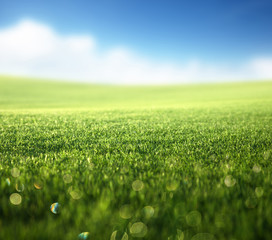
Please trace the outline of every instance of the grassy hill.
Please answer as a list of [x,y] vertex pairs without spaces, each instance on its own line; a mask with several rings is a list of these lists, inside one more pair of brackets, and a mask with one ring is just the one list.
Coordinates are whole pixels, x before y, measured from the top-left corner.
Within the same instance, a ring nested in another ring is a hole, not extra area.
[[272,221],[272,164],[272,82],[258,82],[197,85],[144,87],[108,86],[42,81],[12,77],[0,77],[0,239],[87,239],[82,232],[89,232],[88,239],[109,239],[113,240],[140,239],[201,240],[222,239],[231,240],[269,239],[271,235]]

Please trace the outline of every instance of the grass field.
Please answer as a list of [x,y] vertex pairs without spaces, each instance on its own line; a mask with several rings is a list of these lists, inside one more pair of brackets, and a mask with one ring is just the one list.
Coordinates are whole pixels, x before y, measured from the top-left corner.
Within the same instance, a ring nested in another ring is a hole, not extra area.
[[117,240],[137,239],[166,240],[210,240],[214,239],[241,240],[271,239],[272,213],[272,82],[237,83],[156,87],[135,87],[105,86],[30,80],[0,77],[0,239],[36,239],[87,239],[87,234],[78,234],[89,232],[88,239]]

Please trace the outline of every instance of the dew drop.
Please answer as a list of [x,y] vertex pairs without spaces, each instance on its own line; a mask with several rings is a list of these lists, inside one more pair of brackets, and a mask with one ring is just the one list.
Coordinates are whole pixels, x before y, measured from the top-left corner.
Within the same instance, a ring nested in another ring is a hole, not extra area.
[[154,213],[154,208],[151,206],[145,206],[143,209],[144,216],[147,218],[149,218],[153,217]]
[[85,240],[89,239],[89,232],[83,232],[78,235],[78,239],[83,240]]
[[63,181],[67,184],[71,183],[73,179],[71,175],[67,174],[66,173],[63,177]]
[[257,203],[257,198],[255,197],[249,197],[245,202],[246,207],[249,208],[255,208],[258,202]]
[[183,240],[184,238],[184,233],[179,229],[177,229],[177,235],[176,239],[179,240]]
[[270,155],[270,151],[266,151],[265,153],[264,151],[264,159],[267,160],[268,160]]
[[190,213],[186,215],[186,221],[188,225],[194,227],[194,226],[198,226],[201,222],[201,214],[197,211],[191,211]]
[[15,188],[17,192],[23,192],[24,190],[24,184],[20,183],[16,183]]
[[132,187],[134,191],[139,191],[143,189],[144,187],[144,183],[140,180],[136,180],[132,183]]
[[43,188],[43,184],[40,180],[36,180],[38,181],[35,181],[33,185],[34,185],[35,189],[40,190]]
[[124,174],[128,173],[129,171],[129,167],[127,166],[123,166],[125,167],[121,168],[121,173]]
[[133,237],[144,237],[146,235],[147,231],[147,227],[144,223],[140,222],[137,222],[133,224],[132,225],[130,228],[130,232]]
[[236,183],[236,179],[234,178],[230,175],[226,176],[226,177],[224,181],[224,182],[227,187],[233,187]]
[[59,214],[60,210],[60,205],[57,201],[56,203],[53,203],[50,207],[51,212],[55,214]]
[[14,205],[20,205],[22,201],[22,199],[21,195],[17,193],[14,193],[10,195],[10,202]]
[[11,171],[11,175],[15,178],[19,177],[20,175],[20,170],[17,168],[12,168]]
[[111,235],[111,236],[110,240],[116,240],[117,231],[114,231]]
[[130,205],[129,204],[125,204],[127,205],[124,205],[121,207],[119,211],[120,217],[124,219],[128,219],[132,217],[132,210]]
[[78,190],[71,190],[70,193],[71,197],[75,200],[77,200],[81,198],[82,197],[82,193]]
[[11,183],[10,178],[6,178],[6,183],[9,187]]
[[167,183],[166,188],[168,191],[174,191],[178,188],[179,184],[178,181],[171,181]]
[[254,171],[252,172],[259,173],[261,171],[261,167],[258,165],[254,165],[252,169]]
[[128,240],[128,234],[125,232],[123,235],[121,240]]

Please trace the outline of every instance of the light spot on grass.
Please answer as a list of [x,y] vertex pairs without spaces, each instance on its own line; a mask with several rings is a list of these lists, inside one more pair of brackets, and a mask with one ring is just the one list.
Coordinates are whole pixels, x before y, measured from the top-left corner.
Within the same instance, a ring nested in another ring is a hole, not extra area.
[[143,211],[145,218],[149,218],[153,217],[154,213],[154,208],[151,206],[145,206],[143,209]]
[[71,197],[75,200],[77,200],[81,198],[82,197],[82,193],[78,190],[75,189],[71,189],[69,192]]
[[11,171],[11,175],[15,178],[19,177],[20,175],[20,170],[17,168],[12,168]]
[[128,234],[125,232],[123,235],[121,240],[128,240]]
[[246,207],[249,208],[255,208],[258,202],[257,203],[257,198],[255,197],[249,197],[245,202]]
[[262,187],[256,187],[255,189],[255,193],[258,198],[262,197],[264,192]]
[[127,205],[124,205],[120,208],[119,213],[121,218],[126,219],[128,219],[132,217],[132,209],[130,205],[129,204],[125,204]]
[[261,171],[261,167],[258,165],[254,165],[252,169],[254,171],[252,172],[259,173]]
[[38,180],[36,180],[33,185],[34,185],[35,189],[40,190],[43,188],[43,184],[42,181]]
[[132,187],[134,191],[139,191],[143,189],[144,187],[144,183],[140,180],[136,180],[132,183]]
[[176,239],[179,240],[183,240],[184,238],[184,233],[179,229],[177,229],[177,234]]
[[85,240],[89,239],[89,232],[83,232],[78,235],[78,239],[83,240]]
[[213,240],[215,239],[213,235],[209,233],[199,233],[195,235],[190,239],[193,240]]
[[106,181],[109,177],[107,174],[104,174],[104,178]]
[[57,201],[56,203],[53,203],[50,207],[51,212],[55,214],[59,214],[60,210],[60,205]]
[[9,187],[11,183],[10,178],[6,178],[6,183]]
[[227,163],[225,166],[227,170],[228,169],[229,170],[231,168],[230,164]]
[[265,153],[264,151],[264,159],[267,160],[269,159],[270,155],[270,151],[266,151]]
[[17,192],[23,192],[24,190],[24,184],[19,182],[17,184],[16,182],[15,188]]
[[117,231],[113,231],[115,232],[112,232],[110,240],[116,240]]
[[179,182],[174,180],[170,181],[169,181],[166,186],[166,189],[169,191],[174,191],[178,188],[179,184]]
[[224,181],[224,182],[227,187],[233,187],[236,183],[236,179],[234,178],[230,175],[226,176],[226,177]]
[[188,225],[193,227],[196,226],[200,225],[201,221],[201,214],[197,211],[191,211],[190,213],[186,215],[186,221]]
[[66,173],[63,177],[63,181],[67,184],[71,183],[73,179],[71,175],[67,174]]
[[10,195],[10,202],[14,205],[20,205],[22,201],[22,199],[21,195],[17,193],[14,193]]
[[93,170],[94,168],[94,163],[90,162],[89,163],[88,168],[89,170]]
[[123,166],[121,169],[121,173],[124,174],[128,173],[129,171],[129,167],[127,166]]
[[147,227],[144,223],[140,222],[137,222],[133,224],[132,225],[130,228],[130,232],[133,237],[144,237],[146,235],[147,231]]

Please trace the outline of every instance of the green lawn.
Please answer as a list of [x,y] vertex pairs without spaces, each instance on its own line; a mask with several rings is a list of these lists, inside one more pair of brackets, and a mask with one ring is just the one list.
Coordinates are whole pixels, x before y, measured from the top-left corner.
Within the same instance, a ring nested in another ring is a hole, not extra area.
[[[135,239],[166,240],[213,240],[217,239],[242,240],[271,239],[272,217],[272,82],[262,82],[150,87],[106,86],[31,80],[20,78],[0,77],[0,239],[10,240],[19,239],[37,240],[46,239],[87,239],[81,232],[89,232],[88,239],[119,240]],[[50,205],[58,202],[55,209],[51,213]]]

